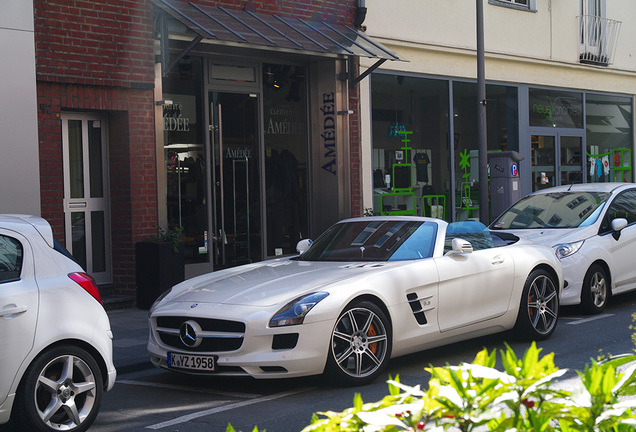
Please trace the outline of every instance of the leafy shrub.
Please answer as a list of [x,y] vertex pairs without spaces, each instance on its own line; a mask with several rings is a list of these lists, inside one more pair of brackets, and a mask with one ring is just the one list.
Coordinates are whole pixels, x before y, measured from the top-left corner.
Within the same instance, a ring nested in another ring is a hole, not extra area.
[[[636,354],[604,356],[592,360],[583,372],[576,371],[580,379],[571,390],[558,389],[554,381],[568,371],[555,367],[553,353],[540,357],[541,350],[533,343],[519,359],[510,346],[500,352],[503,371],[496,370],[496,350],[489,352],[485,349],[479,352],[472,363],[464,363],[458,366],[430,367],[425,369],[431,374],[427,389],[401,384],[398,377],[389,380],[389,395],[375,403],[363,403],[360,393],[355,395],[352,407],[341,412],[320,412],[314,414],[311,423],[301,432],[389,432],[422,430],[440,432],[444,431],[591,432],[633,432],[636,428],[636,398],[628,398],[636,394]],[[229,424],[227,432],[236,432]],[[631,339],[636,343],[636,335]]]

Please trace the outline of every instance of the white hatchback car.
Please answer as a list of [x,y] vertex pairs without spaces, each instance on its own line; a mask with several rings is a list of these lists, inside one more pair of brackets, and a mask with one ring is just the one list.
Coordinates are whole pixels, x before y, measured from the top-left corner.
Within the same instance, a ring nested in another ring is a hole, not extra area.
[[516,203],[495,220],[489,228],[495,232],[502,230],[553,247],[562,263],[565,285],[560,301],[561,305],[580,305],[589,313],[599,313],[605,308],[609,296],[636,289],[636,267],[633,260],[636,255],[636,183],[589,183],[543,189],[527,196]]
[[0,215],[0,425],[11,420],[26,431],[86,431],[97,416],[103,392],[111,389],[116,378],[112,352],[112,334],[108,317],[101,303],[100,295],[93,279],[85,273],[54,240],[50,225],[43,218],[21,215]]

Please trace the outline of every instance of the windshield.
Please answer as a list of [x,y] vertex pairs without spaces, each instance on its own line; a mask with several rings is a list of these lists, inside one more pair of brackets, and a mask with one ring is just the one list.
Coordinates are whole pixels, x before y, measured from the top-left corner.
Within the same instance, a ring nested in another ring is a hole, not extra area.
[[569,192],[565,192],[531,195],[518,202],[498,218],[492,225],[492,229],[522,229],[545,228],[573,228],[593,224],[597,219],[604,204],[609,197],[610,193],[590,192]]
[[431,222],[392,220],[377,220],[369,219],[369,221],[359,221],[340,223],[336,224],[323,233],[299,259],[305,261],[378,261],[411,260],[432,257],[437,231],[437,223]]

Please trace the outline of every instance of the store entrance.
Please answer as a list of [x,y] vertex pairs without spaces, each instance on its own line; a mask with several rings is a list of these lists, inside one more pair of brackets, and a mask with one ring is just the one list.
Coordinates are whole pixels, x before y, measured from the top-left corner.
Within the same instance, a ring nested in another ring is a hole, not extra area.
[[577,131],[561,133],[551,131],[547,133],[539,132],[531,135],[532,192],[554,186],[585,182],[587,177],[585,172],[586,160],[583,145],[583,135]]
[[211,118],[210,141],[212,146],[211,161],[213,170],[212,207],[212,219],[213,263],[215,270],[262,260],[262,241],[261,206],[260,137],[258,124],[258,95],[220,92],[209,92],[209,98]]

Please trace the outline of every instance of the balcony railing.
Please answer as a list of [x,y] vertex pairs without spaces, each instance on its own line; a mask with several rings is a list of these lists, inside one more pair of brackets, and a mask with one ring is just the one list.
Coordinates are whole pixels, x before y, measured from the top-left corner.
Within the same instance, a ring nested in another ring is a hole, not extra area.
[[580,63],[607,66],[613,63],[614,59],[621,22],[591,15],[583,15],[579,17],[580,42],[579,47],[579,55]]

